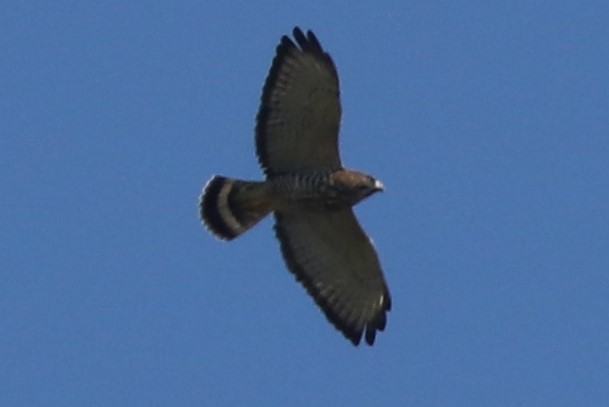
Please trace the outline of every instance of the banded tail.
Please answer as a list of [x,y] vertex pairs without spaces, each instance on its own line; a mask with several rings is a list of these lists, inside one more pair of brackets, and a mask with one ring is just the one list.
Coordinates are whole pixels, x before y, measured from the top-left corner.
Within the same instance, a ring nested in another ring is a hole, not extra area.
[[213,176],[208,182],[204,189],[200,200],[199,209],[200,217],[210,231],[219,238],[226,240],[230,240],[238,236],[253,226],[269,214],[272,209],[272,202],[268,186],[265,182],[250,182],[219,176]]

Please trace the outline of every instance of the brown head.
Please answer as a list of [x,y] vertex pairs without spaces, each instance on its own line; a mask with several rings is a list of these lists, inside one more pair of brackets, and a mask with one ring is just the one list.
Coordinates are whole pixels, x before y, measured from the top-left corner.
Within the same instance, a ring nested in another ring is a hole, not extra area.
[[330,175],[330,188],[329,192],[332,198],[330,202],[331,206],[352,206],[376,192],[383,191],[384,187],[380,181],[367,174],[346,169],[342,169],[334,172]]

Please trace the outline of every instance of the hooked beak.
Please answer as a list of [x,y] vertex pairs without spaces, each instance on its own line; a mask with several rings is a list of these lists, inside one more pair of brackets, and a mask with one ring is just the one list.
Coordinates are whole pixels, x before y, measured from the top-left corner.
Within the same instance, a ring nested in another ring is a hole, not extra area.
[[384,186],[382,182],[378,180],[375,180],[374,187],[375,191],[378,191],[383,192],[384,190]]

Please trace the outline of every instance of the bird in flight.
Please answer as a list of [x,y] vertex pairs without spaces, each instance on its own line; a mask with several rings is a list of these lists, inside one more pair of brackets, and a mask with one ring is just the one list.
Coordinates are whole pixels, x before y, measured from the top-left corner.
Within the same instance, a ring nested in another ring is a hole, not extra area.
[[255,130],[256,153],[265,177],[265,181],[249,181],[215,175],[208,181],[201,196],[199,207],[200,217],[208,229],[220,239],[229,240],[236,238],[272,212],[275,219],[274,229],[287,267],[304,287],[333,325],[356,346],[364,336],[366,344],[373,345],[377,331],[384,331],[387,313],[391,307],[391,300],[374,247],[356,219],[352,206],[384,188],[381,182],[366,173],[343,168],[339,153],[338,138],[341,115],[338,75],[332,58],[322,47],[312,31],[303,32],[297,26],[293,31],[293,40],[287,36],[282,36],[263,89]]

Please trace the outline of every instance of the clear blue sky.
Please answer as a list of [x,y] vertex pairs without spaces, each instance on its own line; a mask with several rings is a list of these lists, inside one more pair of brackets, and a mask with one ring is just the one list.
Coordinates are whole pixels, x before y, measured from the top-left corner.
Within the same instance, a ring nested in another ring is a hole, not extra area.
[[[2,2],[0,21],[0,406],[394,405],[399,406],[609,406],[609,3],[605,1],[406,1],[330,3],[318,1],[207,2],[203,1],[133,2]],[[338,66],[343,99],[342,154],[345,165],[370,172],[383,181],[387,191],[361,203],[356,212],[377,246],[394,300],[387,327],[373,347],[355,348],[334,330],[285,268],[268,219],[231,244],[216,240],[198,223],[197,202],[201,187],[213,173],[261,179],[254,154],[253,127],[262,85],[279,39],[295,25],[313,29]]]

